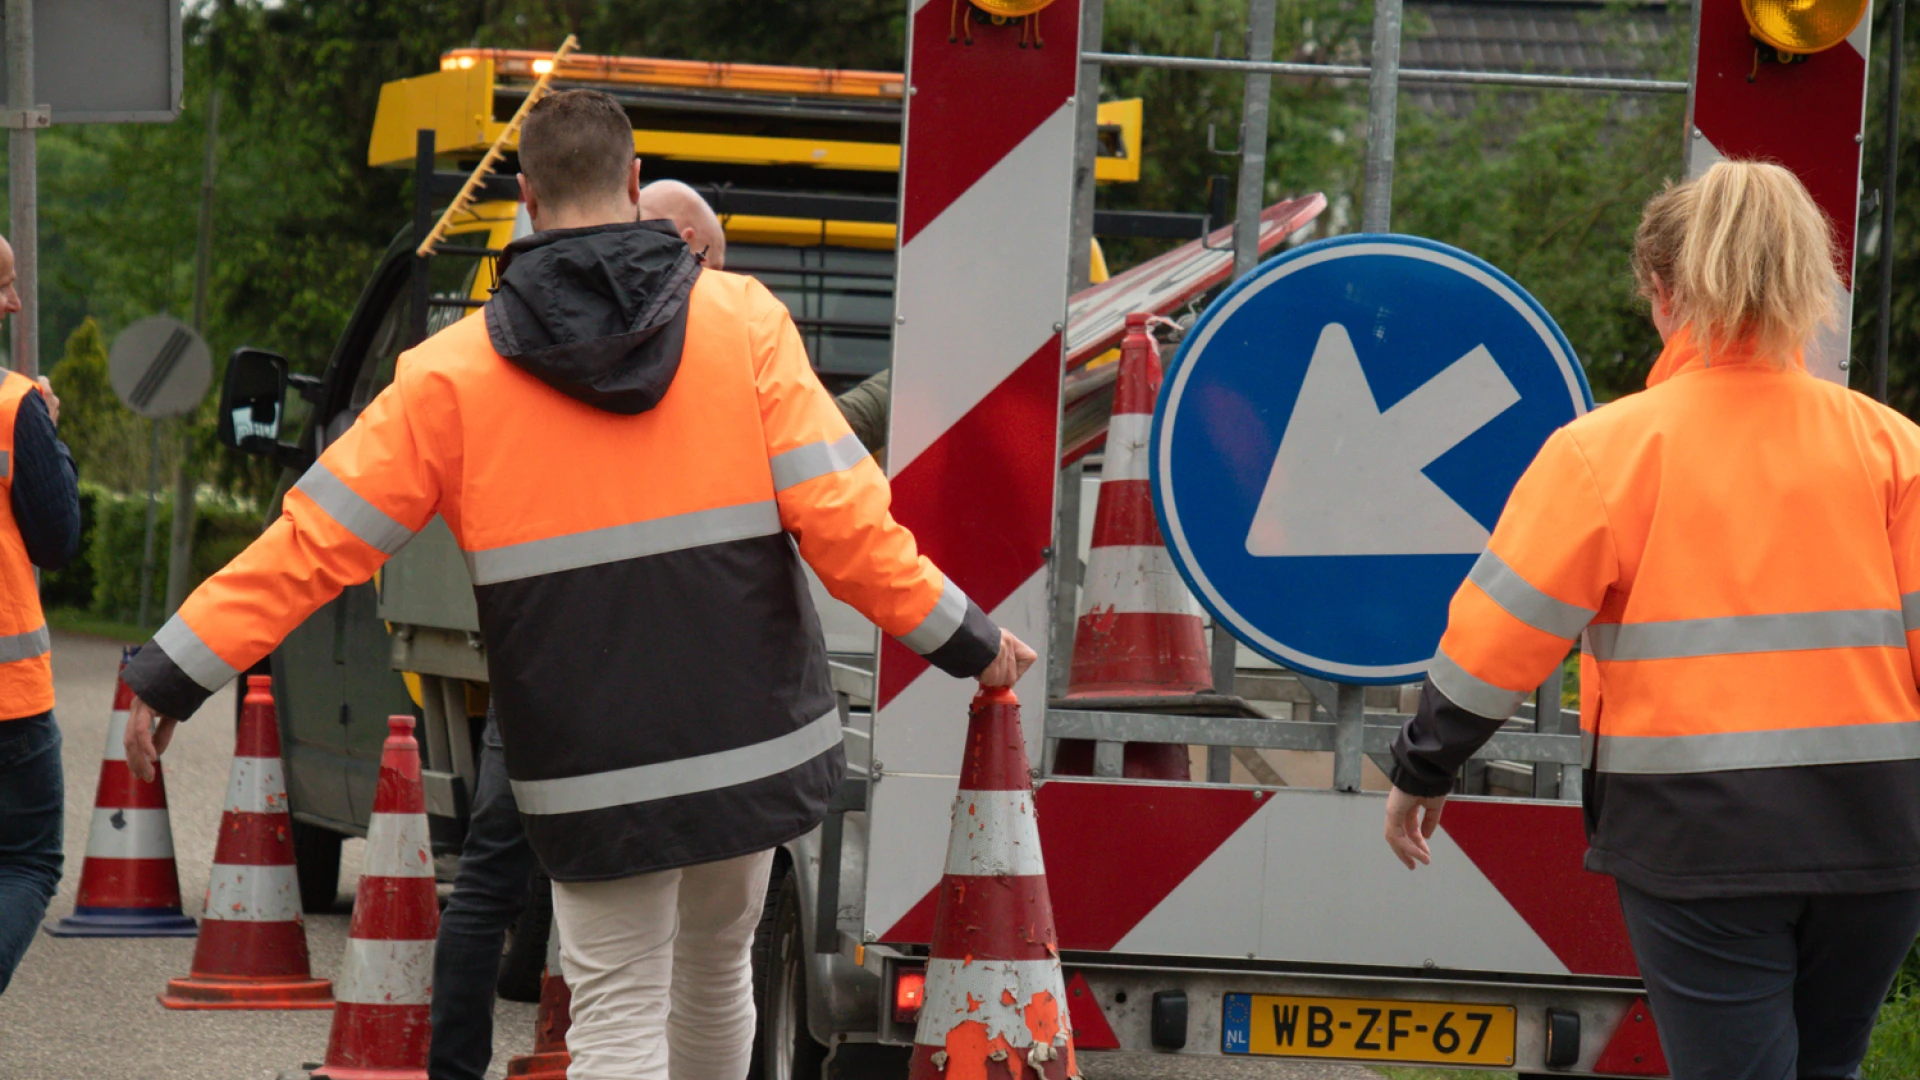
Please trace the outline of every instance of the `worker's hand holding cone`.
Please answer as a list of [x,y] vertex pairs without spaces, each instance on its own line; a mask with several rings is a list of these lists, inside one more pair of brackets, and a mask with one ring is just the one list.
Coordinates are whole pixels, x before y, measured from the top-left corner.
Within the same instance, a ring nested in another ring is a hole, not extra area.
[[332,1008],[329,982],[312,978],[291,839],[291,825],[283,776],[278,725],[269,676],[248,676],[225,810],[216,849],[203,922],[188,978],[170,980],[160,1002],[173,1009],[235,1009]]
[[1066,1000],[1017,698],[1010,689],[982,689],[972,704],[945,871],[938,893],[933,940],[910,1072],[911,1080],[983,1080],[993,1078],[1062,1080],[1077,1075]]
[[418,746],[412,734],[414,718],[394,715],[385,745],[350,931],[336,995],[338,1000],[324,1065],[312,1076],[334,1080],[425,1080],[430,1031],[429,1014],[433,952],[439,917]]

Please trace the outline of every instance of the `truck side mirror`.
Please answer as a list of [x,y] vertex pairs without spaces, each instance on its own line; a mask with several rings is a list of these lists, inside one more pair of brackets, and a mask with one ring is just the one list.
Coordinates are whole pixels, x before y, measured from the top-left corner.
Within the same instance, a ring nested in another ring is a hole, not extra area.
[[223,384],[218,415],[218,439],[226,446],[255,456],[278,457],[280,428],[284,417],[289,365],[285,357],[263,350],[242,346],[230,355]]

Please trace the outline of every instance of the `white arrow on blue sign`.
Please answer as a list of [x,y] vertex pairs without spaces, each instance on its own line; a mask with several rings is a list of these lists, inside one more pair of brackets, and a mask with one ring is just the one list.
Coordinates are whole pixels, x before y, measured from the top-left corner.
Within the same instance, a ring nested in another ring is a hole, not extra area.
[[1203,605],[1255,650],[1297,671],[1345,682],[1380,684],[1414,681],[1423,676],[1445,626],[1448,601],[1483,548],[1513,486],[1550,433],[1593,407],[1590,391],[1571,346],[1543,308],[1507,275],[1467,252],[1416,237],[1362,234],[1307,244],[1264,264],[1217,299],[1198,319],[1168,369],[1155,415],[1150,472],[1155,506],[1173,560]]

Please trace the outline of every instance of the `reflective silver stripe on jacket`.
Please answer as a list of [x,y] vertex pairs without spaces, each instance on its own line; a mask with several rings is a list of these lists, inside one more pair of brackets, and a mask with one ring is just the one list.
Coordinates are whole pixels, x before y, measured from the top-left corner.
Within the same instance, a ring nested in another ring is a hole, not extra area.
[[1511,717],[1532,692],[1507,690],[1485,681],[1469,672],[1442,651],[1437,653],[1430,665],[1428,675],[1436,687],[1449,701],[1482,717],[1503,721]]
[[818,477],[851,469],[869,455],[857,435],[849,434],[835,441],[810,443],[775,455],[769,459],[775,491],[779,492]]
[[1920,630],[1920,591],[1902,595],[1902,619],[1905,630],[1909,632]]
[[683,514],[466,553],[466,559],[475,585],[484,585],[639,558],[704,545],[777,534],[782,531],[776,503],[770,500]]
[[6,450],[0,449],[0,479],[7,479],[10,475],[10,451]]
[[40,657],[51,651],[51,641],[48,629],[44,624],[37,629],[14,635],[0,636],[0,664]]
[[316,461],[295,486],[350,533],[382,553],[392,555],[405,546],[415,534],[371,502],[357,493],[322,463]]
[[969,607],[969,600],[962,590],[949,578],[944,581],[940,596],[933,608],[917,627],[897,639],[922,656],[932,653],[949,642],[962,626]]
[[792,733],[747,746],[689,758],[580,776],[531,781],[511,781],[511,787],[522,814],[551,815],[620,807],[730,787],[776,775],[814,759],[843,741],[837,708]]
[[1711,618],[1640,623],[1596,623],[1588,628],[1586,648],[1599,661],[1625,661],[1682,658],[1751,653],[1866,647],[1906,647],[1902,612],[1887,609],[1857,609]]
[[1888,761],[1920,758],[1920,720],[1887,723],[1855,724],[1824,727],[1712,733],[1678,736],[1626,736],[1601,734],[1594,743],[1594,767],[1603,772],[1638,774],[1671,774]]
[[1481,554],[1467,577],[1502,608],[1522,622],[1545,633],[1568,640],[1577,637],[1596,615],[1596,610],[1567,603],[1550,596],[1527,581],[1494,552],[1488,548]]
[[217,691],[237,676],[238,671],[215,654],[193,630],[176,614],[154,636],[153,641],[177,667],[197,684],[208,691]]

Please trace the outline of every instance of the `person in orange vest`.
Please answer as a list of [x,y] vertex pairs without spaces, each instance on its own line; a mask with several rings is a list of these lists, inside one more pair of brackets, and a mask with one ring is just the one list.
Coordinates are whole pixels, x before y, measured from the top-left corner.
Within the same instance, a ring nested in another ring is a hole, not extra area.
[[948,675],[1011,686],[1035,657],[917,550],[913,535],[891,518],[889,487],[815,375],[789,312],[753,278],[707,269],[667,223],[635,220],[640,185],[631,124],[616,100],[593,90],[551,93],[528,111],[519,146],[523,197],[537,232],[505,248],[497,291],[484,307],[401,356],[395,379],[286,495],[282,516],[251,546],[199,587],[127,667],[129,768],[146,776],[179,722],[346,585],[364,581],[438,513],[464,551],[475,590],[510,787],[535,854],[550,876],[564,973],[573,994],[570,1077],[593,1080],[678,1076],[739,1080],[747,1071],[754,1027],[749,956],[776,846],[817,828],[845,772],[840,721],[802,559],[833,593]]
[[1633,269],[1666,345],[1642,391],[1606,405],[1552,434],[1513,491],[1486,548],[1456,595],[1416,713],[1396,740],[1385,839],[1408,868],[1427,863],[1452,776],[1579,641],[1588,870],[1613,876],[1672,1075],[1678,1080],[1857,1076],[1879,1006],[1920,925],[1920,427],[1867,397],[1807,374],[1802,357],[1818,328],[1833,319],[1837,278],[1831,226],[1795,176],[1777,165],[1728,160],[1650,200],[1636,239]]
[[[31,941],[62,876],[64,793],[60,732],[55,720],[50,637],[40,604],[34,567],[57,571],[77,553],[80,525],[76,470],[68,449],[55,435],[60,403],[48,380],[0,369],[0,993],[4,992]],[[0,317],[20,311],[12,248],[0,238]]]

